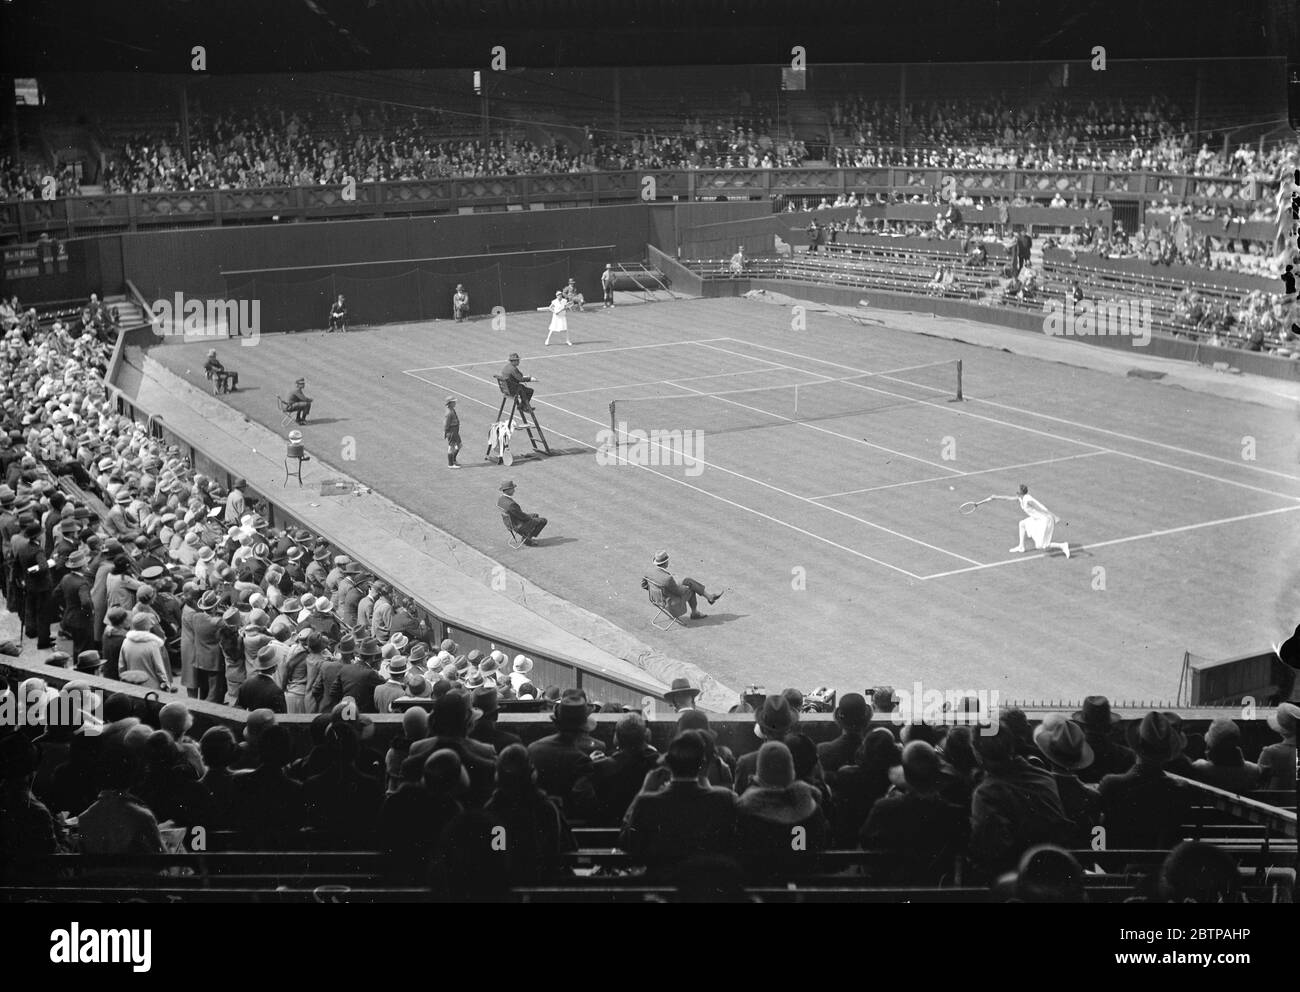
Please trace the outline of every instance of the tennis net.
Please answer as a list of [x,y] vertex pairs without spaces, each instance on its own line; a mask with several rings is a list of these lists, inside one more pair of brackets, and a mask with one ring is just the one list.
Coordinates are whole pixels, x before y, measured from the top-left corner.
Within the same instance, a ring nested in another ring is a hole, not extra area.
[[664,382],[673,392],[656,395],[614,399],[609,405],[611,431],[622,444],[629,432],[672,431],[702,431],[718,433],[854,417],[919,402],[954,401],[962,399],[962,360],[950,360],[886,371],[835,378],[821,378],[805,383],[710,392]]

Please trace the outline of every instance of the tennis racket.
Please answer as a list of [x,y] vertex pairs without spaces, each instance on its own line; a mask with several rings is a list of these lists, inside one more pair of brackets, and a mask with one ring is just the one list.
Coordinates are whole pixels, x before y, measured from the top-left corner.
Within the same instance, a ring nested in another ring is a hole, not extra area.
[[969,501],[962,504],[959,509],[962,514],[968,515],[974,512],[979,506],[992,500],[993,496],[977,501]]

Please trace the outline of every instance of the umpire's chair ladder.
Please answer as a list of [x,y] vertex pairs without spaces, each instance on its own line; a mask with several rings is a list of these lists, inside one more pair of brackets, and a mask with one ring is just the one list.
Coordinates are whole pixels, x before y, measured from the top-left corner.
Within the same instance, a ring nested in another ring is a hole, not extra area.
[[[502,396],[495,423],[507,423],[513,431],[515,418],[517,414],[534,451],[548,455],[552,454],[535,412],[535,407],[522,408],[516,380],[501,377],[494,376]],[[496,440],[495,435],[489,442],[484,458],[491,459]]]

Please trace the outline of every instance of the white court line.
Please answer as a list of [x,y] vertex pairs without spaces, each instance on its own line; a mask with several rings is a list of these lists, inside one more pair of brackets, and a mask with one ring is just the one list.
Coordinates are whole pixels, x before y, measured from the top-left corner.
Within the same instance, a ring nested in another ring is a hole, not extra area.
[[[792,424],[796,424],[892,454],[896,456],[919,462],[928,466],[950,472],[954,478],[961,474],[958,470],[951,469],[941,463],[937,463],[871,442],[865,439],[820,427],[807,421],[801,421],[784,417],[778,414],[768,414]],[[726,349],[717,347],[709,343],[696,342],[699,346],[761,362],[786,371],[801,371],[808,375],[817,376],[825,382],[843,381],[804,370],[795,369],[790,366]],[[767,413],[759,408],[751,407],[732,400],[716,397],[745,408]],[[665,380],[668,385],[684,380]],[[770,371],[769,369],[751,371]],[[823,497],[811,497],[815,499]]]
[[[1300,504],[1253,513],[1149,532],[1144,534],[1092,543],[1079,545],[1078,550],[1106,547],[1215,526],[1300,510]],[[935,579],[1009,565],[1022,561],[1048,557],[1045,553],[1029,555],[1019,555],[1015,558],[923,576],[923,580]]]
[[[782,519],[691,484],[685,480],[654,470],[651,466],[631,465],[631,467],[647,471],[660,478],[677,484],[791,530],[849,554],[905,575],[910,578],[918,580],[922,577],[908,570],[841,544]],[[427,384],[453,392],[491,410],[495,410],[495,404],[484,401],[473,395],[426,379],[416,374],[418,370],[403,370],[403,373]],[[567,439],[594,451],[598,448],[591,443],[548,427],[549,434]],[[540,404],[592,423],[599,423],[592,419],[547,402],[538,400]],[[489,384],[487,380],[456,368],[459,373],[484,384]]]
[[[547,395],[552,398],[562,396],[624,389],[645,386],[666,384],[670,380],[658,379],[649,381],[630,383],[622,383],[610,386],[603,386],[557,392],[548,391]],[[696,381],[708,379],[768,373],[772,371],[769,367],[735,372],[729,372],[673,379],[674,382]],[[824,380],[827,378],[814,373],[807,374]]]
[[[1239,461],[1108,429],[975,397],[966,397],[968,400],[1008,411],[1055,422],[1085,430],[1193,456],[1259,472],[1292,481],[1300,482],[1300,477]],[[786,355],[867,374],[874,374],[845,365],[734,338],[725,338],[731,341]],[[936,391],[933,387],[897,380],[916,387]],[[704,339],[710,342],[717,339]],[[881,378],[890,378],[886,374]]]
[[[699,344],[730,339],[724,338],[713,338],[709,339],[688,340],[600,349],[574,351],[561,348],[553,352],[522,357],[521,362],[527,362],[566,357],[575,357],[609,353],[658,348],[675,347],[682,345]],[[495,364],[495,359],[458,364],[402,370],[404,374],[412,374],[426,371],[457,370]],[[806,373],[814,376],[818,373]]]
[[[797,500],[855,521],[864,525],[945,555],[975,564],[979,564],[975,560],[928,543],[893,530],[837,508],[814,502],[809,498],[771,484],[699,458],[695,457],[692,462],[727,474],[750,483],[770,490],[786,497]],[[608,426],[600,421],[545,401],[536,401],[543,405],[582,420],[595,424],[603,430],[607,430]],[[662,450],[671,452],[677,450],[661,442],[647,441]],[[461,369],[456,369],[458,373],[488,384],[488,380],[475,376]],[[898,571],[906,571],[898,567]]]
[[[1081,446],[1093,448],[1099,451],[1117,455],[1160,467],[1279,498],[1292,500],[1300,503],[1300,496],[1280,492],[1259,487],[1139,455],[1130,452],[1105,447],[1015,423],[957,408],[951,404],[915,398],[859,383],[849,382],[852,386],[908,400],[917,404],[930,407],[957,415],[975,419]],[[864,375],[877,374],[838,363],[817,359],[808,359],[824,364],[859,372]],[[808,357],[761,345],[753,345],[756,347],[804,358]],[[792,371],[807,372],[794,366],[784,366]],[[730,339],[743,344],[750,343],[739,339]],[[920,385],[899,380],[905,384],[916,386]],[[973,402],[988,402],[975,399]],[[1230,461],[1224,460],[1229,464],[1237,464]],[[1189,454],[1198,454],[1189,450]],[[1213,459],[1217,456],[1205,456]],[[1133,438],[1139,442],[1143,439]],[[921,386],[918,388],[933,388]],[[1026,411],[1031,416],[1035,415]],[[1248,468],[1252,466],[1242,465]]]
[[956,476],[931,477],[923,479],[900,482],[861,489],[810,497],[815,500],[821,500],[844,496],[870,493],[890,489],[934,482],[942,482],[965,477],[1057,463],[1077,459],[1112,454],[1104,449],[1031,462],[963,472]]

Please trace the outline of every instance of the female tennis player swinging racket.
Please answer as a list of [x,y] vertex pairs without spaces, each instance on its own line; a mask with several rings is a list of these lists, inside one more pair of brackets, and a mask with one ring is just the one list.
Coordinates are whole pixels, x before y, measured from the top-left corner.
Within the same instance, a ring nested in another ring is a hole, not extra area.
[[1070,550],[1068,542],[1053,542],[1054,528],[1059,519],[1040,502],[1029,494],[1027,485],[1021,484],[1018,488],[1018,495],[993,496],[989,499],[1017,501],[1026,516],[1019,521],[1019,545],[1008,550],[1012,553],[1022,553],[1026,552],[1025,541],[1027,536],[1031,538],[1038,549],[1047,549],[1058,548],[1063,551],[1066,558],[1070,558]]

